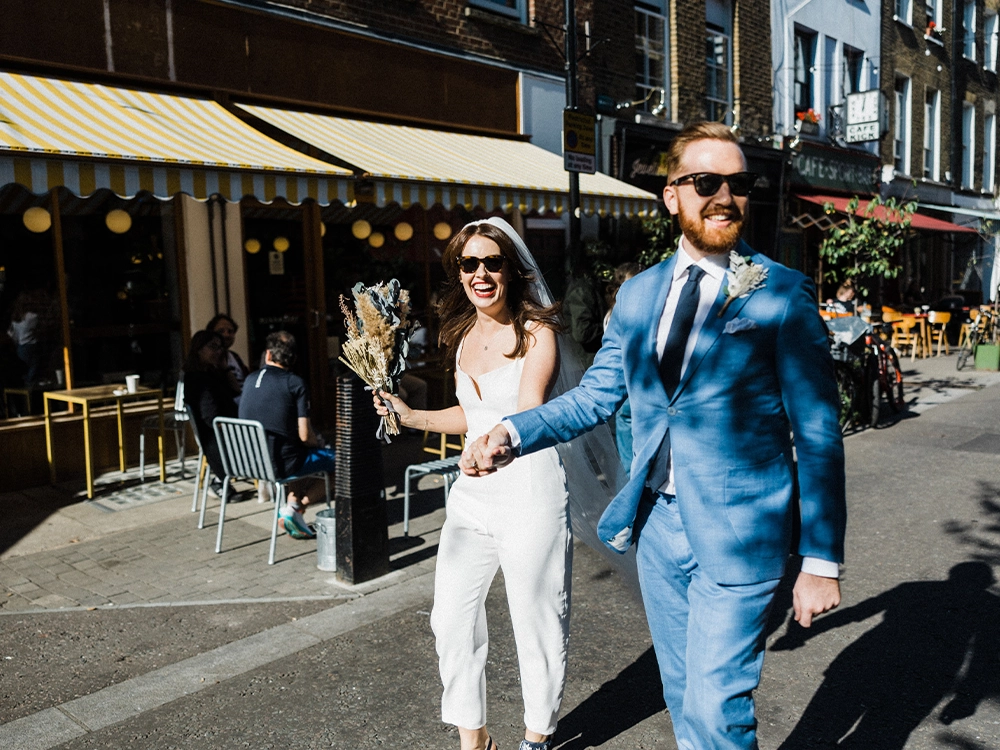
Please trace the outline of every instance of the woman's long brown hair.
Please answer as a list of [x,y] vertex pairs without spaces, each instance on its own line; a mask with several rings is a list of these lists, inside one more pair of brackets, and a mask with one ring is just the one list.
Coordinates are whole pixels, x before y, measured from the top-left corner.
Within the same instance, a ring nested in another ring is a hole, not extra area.
[[535,322],[558,331],[561,327],[558,303],[546,306],[537,298],[531,285],[535,280],[534,274],[521,263],[514,241],[500,228],[486,222],[464,226],[449,242],[442,259],[447,277],[437,309],[440,322],[439,342],[445,346],[447,361],[454,360],[460,342],[476,322],[476,308],[469,299],[460,278],[458,259],[470,239],[476,235],[484,236],[497,244],[506,260],[509,281],[506,298],[506,306],[511,315],[516,338],[515,348],[504,356],[511,359],[523,358],[529,347],[529,338],[533,336],[527,329],[528,323]]

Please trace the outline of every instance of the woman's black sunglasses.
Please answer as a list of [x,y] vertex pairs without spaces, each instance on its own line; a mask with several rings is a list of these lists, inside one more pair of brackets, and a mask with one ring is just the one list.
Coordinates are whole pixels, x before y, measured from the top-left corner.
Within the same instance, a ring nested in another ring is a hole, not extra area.
[[462,272],[469,274],[474,274],[478,269],[481,262],[484,266],[489,273],[496,273],[501,270],[505,262],[505,256],[498,254],[483,257],[469,256],[458,256],[457,261],[458,265]]
[[728,183],[730,192],[735,196],[743,197],[749,194],[757,179],[757,174],[750,172],[742,172],[734,174],[724,175],[713,173],[695,173],[687,175],[672,181],[669,185],[676,186],[688,181],[692,181],[696,192],[699,196],[706,197],[715,195],[719,190],[724,182]]

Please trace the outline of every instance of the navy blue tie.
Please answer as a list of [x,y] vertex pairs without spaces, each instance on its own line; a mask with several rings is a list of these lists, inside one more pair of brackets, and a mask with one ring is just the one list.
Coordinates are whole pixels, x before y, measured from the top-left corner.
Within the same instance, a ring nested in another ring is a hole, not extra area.
[[692,265],[689,269],[689,276],[681,291],[660,362],[659,371],[668,396],[672,397],[680,381],[683,361],[687,344],[698,308],[700,296],[700,281],[705,272],[700,266]]
[[[700,299],[700,281],[705,272],[699,266],[693,265],[689,267],[689,276],[681,291],[671,324],[659,367],[661,378],[669,399],[671,398],[679,385],[683,361],[688,339],[692,330]],[[654,493],[668,479],[668,459],[670,447],[669,430],[668,430],[651,465],[648,482]]]

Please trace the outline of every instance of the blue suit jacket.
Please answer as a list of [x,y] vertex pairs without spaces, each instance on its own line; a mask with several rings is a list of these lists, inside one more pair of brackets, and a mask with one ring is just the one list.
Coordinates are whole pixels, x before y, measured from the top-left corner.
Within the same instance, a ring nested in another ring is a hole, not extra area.
[[659,374],[655,337],[673,275],[674,258],[644,272],[622,286],[601,349],[577,388],[538,408],[508,417],[520,434],[522,454],[567,441],[609,419],[628,394],[632,406],[634,452],[630,480],[605,510],[597,530],[609,547],[623,553],[632,542],[632,529],[651,464],[668,429],[670,433],[678,505],[690,544],[703,570],[719,584],[747,584],[780,577],[790,550],[794,513],[792,432],[794,436],[800,499],[801,531],[798,554],[842,563],[846,512],[843,443],[838,421],[838,396],[825,327],[819,315],[813,283],[803,275],[759,255],[742,242],[736,251],[769,270],[764,287],[733,301],[719,317],[725,298],[724,285],[699,335],[694,353],[672,398],[668,399]]

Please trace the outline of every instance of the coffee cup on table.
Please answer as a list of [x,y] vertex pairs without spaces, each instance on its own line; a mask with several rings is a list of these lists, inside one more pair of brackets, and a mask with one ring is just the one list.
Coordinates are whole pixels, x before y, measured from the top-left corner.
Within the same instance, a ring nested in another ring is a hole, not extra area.
[[126,375],[126,389],[128,393],[132,394],[136,393],[139,383],[140,376],[136,374]]
[[65,386],[65,371],[61,369],[55,369],[55,377],[57,385],[61,386]]

